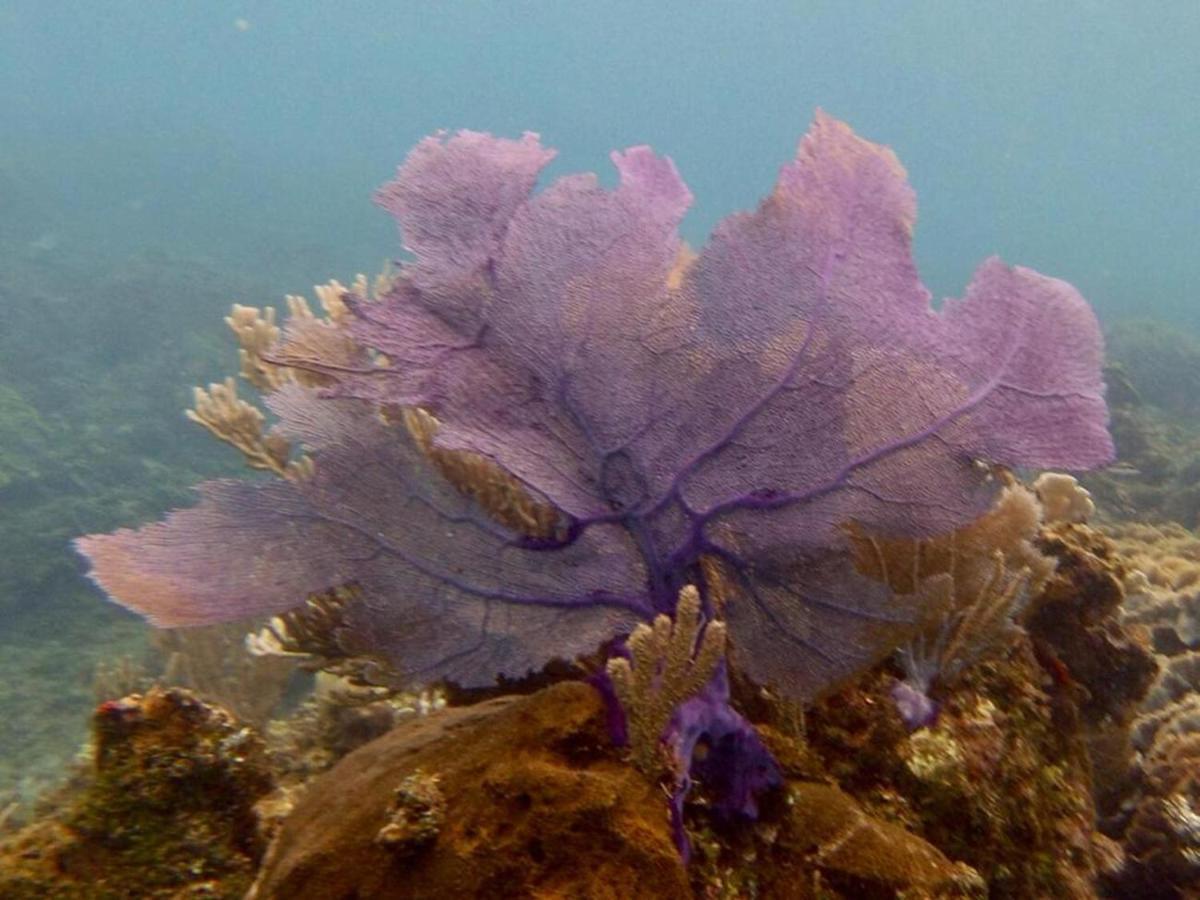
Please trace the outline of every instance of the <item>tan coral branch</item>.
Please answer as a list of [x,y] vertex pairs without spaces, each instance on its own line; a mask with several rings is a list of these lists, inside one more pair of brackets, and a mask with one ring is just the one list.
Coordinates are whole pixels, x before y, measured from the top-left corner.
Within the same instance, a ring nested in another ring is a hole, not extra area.
[[272,307],[260,308],[233,304],[230,315],[225,317],[225,322],[233,332],[239,344],[239,373],[259,390],[265,392],[274,391],[291,380],[290,370],[267,361],[279,339],[280,330],[276,323],[276,310]]
[[269,471],[290,479],[301,479],[312,473],[312,461],[307,457],[291,460],[291,444],[279,434],[263,433],[264,414],[251,404],[239,398],[235,381],[231,376],[222,383],[210,384],[208,390],[198,387],[194,388],[194,408],[186,410],[186,417],[204,427],[219,439],[237,448],[252,468]]
[[640,624],[627,641],[632,659],[616,658],[608,662],[607,671],[626,716],[632,760],[642,772],[658,775],[663,767],[659,749],[661,738],[675,709],[683,702],[696,694],[711,680],[725,651],[726,635],[724,622],[717,621],[703,622],[699,590],[689,585],[680,590],[674,623],[667,615],[658,615],[651,625]]

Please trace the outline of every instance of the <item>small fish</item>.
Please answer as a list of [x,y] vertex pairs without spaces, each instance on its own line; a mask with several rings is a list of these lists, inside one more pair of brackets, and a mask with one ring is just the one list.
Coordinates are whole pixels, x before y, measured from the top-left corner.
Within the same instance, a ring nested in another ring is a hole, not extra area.
[[1137,468],[1131,464],[1126,462],[1119,462],[1102,470],[1103,473],[1115,478],[1124,480],[1138,478],[1142,476],[1142,472]]

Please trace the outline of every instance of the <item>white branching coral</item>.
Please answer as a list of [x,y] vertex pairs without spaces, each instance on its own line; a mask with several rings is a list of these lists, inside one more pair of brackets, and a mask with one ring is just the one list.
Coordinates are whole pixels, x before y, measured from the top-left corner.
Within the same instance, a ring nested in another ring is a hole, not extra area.
[[726,639],[725,623],[718,621],[703,622],[699,591],[690,585],[680,590],[674,622],[666,615],[658,615],[651,625],[640,624],[628,639],[628,646],[632,659],[614,658],[607,663],[607,671],[626,716],[629,743],[634,764],[646,774],[658,774],[663,767],[660,751],[660,741],[675,709],[683,702],[698,693],[712,678],[724,654]]

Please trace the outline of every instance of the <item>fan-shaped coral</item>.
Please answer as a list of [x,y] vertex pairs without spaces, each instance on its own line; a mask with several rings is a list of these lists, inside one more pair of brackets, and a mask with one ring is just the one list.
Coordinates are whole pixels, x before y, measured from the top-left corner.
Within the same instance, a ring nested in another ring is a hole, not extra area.
[[[266,349],[273,325],[237,322],[251,376],[280,364],[307,377],[268,379],[280,436],[312,456],[316,472],[284,483],[204,485],[200,504],[149,528],[81,540],[96,578],[113,596],[160,624],[183,625],[291,609],[310,595],[354,583],[363,599],[345,611],[345,634],[415,679],[449,678],[473,685],[535,669],[554,655],[577,655],[673,606],[679,587],[698,578],[701,557],[716,557],[731,571],[737,596],[724,613],[747,672],[805,697],[889,650],[909,621],[902,604],[853,568],[840,526],[853,519],[871,533],[921,535],[957,527],[984,509],[994,490],[975,461],[1086,467],[1109,459],[1095,320],[1069,285],[991,259],[980,268],[964,299],[933,312],[909,254],[916,205],[895,156],[820,114],[763,206],[725,221],[699,257],[686,254],[674,230],[691,197],[669,161],[642,147],[613,155],[621,184],[605,192],[590,175],[564,178],[532,197],[529,191],[551,155],[531,134],[516,142],[468,132],[424,140],[380,196],[414,255],[377,301],[348,290],[327,320],[300,316]],[[518,533],[440,478],[426,443],[392,424],[393,409],[425,407],[438,421],[431,448],[486,459],[563,520],[563,532],[545,538]]]

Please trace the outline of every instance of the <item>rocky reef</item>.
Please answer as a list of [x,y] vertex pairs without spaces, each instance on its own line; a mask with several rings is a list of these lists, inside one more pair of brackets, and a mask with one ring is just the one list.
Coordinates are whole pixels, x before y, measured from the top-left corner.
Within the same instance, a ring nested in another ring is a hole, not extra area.
[[1200,538],[1175,523],[1159,525],[1133,524],[1110,527],[1117,546],[1133,567],[1126,579],[1125,623],[1139,631],[1157,659],[1158,675],[1141,701],[1129,736],[1133,753],[1123,781],[1127,787],[1121,804],[1112,810],[1105,827],[1121,836],[1130,849],[1132,864],[1124,871],[1125,888],[1131,896],[1174,897],[1168,886],[1185,885],[1193,892],[1200,890],[1200,617]]
[[240,898],[251,881],[265,845],[254,805],[274,788],[273,774],[261,738],[248,726],[183,690],[157,690],[100,705],[93,718],[92,765],[81,776],[77,793],[64,795],[58,809],[0,844],[0,896],[14,900],[199,897]]
[[256,897],[703,897],[895,898],[1187,897],[1195,890],[1196,694],[1194,652],[1156,653],[1129,586],[1142,584],[1133,547],[1084,524],[1057,521],[1041,527],[1034,545],[1055,564],[1023,612],[1024,627],[1014,638],[930,689],[938,714],[925,726],[910,729],[892,695],[904,667],[888,660],[805,709],[735,678],[733,697],[779,765],[783,781],[762,797],[757,822],[729,818],[704,782],[695,783],[683,810],[692,859],[684,864],[663,797],[672,777],[649,777],[612,741],[602,694],[580,680],[555,684],[448,708],[427,700],[418,710],[324,683],[320,699],[271,724],[266,737],[183,690],[161,690],[100,706],[96,713],[92,771],[50,816],[9,837],[0,849],[0,895],[18,897]]

